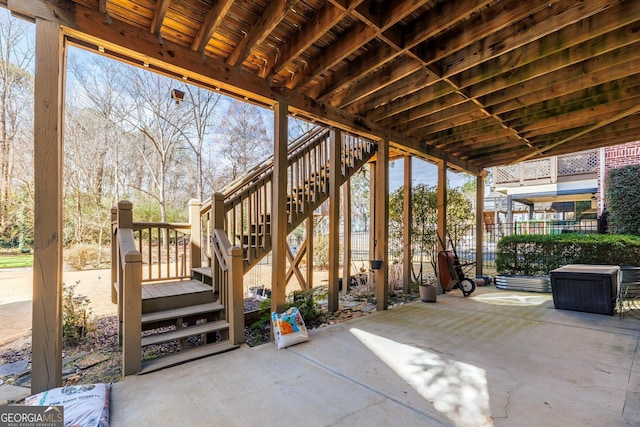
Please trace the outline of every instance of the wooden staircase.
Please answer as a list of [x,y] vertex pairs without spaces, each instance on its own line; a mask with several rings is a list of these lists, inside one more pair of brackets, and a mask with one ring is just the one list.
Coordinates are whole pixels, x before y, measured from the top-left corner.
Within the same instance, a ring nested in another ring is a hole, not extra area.
[[[239,347],[229,342],[229,324],[225,318],[225,308],[211,285],[206,284],[207,270],[200,275],[200,280],[190,280],[143,285],[142,290],[142,314],[141,318],[142,336],[141,343],[143,358],[140,375],[182,363],[227,351]],[[162,346],[172,342],[179,351],[163,355]]]
[[[209,233],[205,243],[212,240],[212,230],[219,227],[215,226],[216,221],[221,225],[229,238],[231,245],[243,247],[243,270],[245,274],[272,250],[271,223],[272,210],[270,205],[272,188],[273,164],[272,159],[240,179],[233,182],[222,190],[212,202],[203,204],[201,214],[204,223],[210,224]],[[332,176],[330,169],[330,130],[317,128],[291,144],[288,154],[287,178],[287,234],[291,232],[314,213],[329,197],[329,183]],[[343,133],[341,140],[341,155],[337,177],[340,186],[369,161],[375,153],[377,147],[373,142]],[[214,207],[216,198],[222,206]],[[209,251],[206,256],[213,258],[213,254]]]
[[[190,224],[133,223],[130,202],[122,202],[112,211],[114,235],[112,252],[113,302],[118,304],[123,348],[123,374],[146,373],[236,348],[244,339],[242,276],[271,251],[271,201],[273,161],[268,161],[226,187],[209,202],[190,206]],[[312,218],[314,212],[329,196],[329,180],[336,175],[341,185],[374,155],[375,146],[372,142],[348,135],[341,137],[341,158],[338,173],[331,174],[329,163],[330,130],[316,128],[290,145],[288,156],[287,181],[287,234],[292,231],[307,218]],[[167,346],[177,350],[164,355]],[[208,260],[209,266],[201,267],[202,259]]]

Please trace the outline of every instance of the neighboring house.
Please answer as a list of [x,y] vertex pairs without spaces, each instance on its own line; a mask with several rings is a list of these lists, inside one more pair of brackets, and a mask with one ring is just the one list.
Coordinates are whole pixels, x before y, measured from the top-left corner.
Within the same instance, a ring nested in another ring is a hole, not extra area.
[[605,207],[604,193],[607,171],[620,166],[640,163],[640,141],[610,147],[528,161],[516,164],[492,168],[493,181],[491,191],[485,199],[485,223],[491,224],[530,220],[567,221],[576,221],[576,225],[589,229],[594,228],[596,220],[602,213]]

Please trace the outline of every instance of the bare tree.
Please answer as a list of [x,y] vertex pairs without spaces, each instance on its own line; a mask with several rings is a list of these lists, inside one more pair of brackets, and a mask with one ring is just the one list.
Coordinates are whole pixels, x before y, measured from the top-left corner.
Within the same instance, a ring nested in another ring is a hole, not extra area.
[[182,169],[188,167],[188,157],[185,152],[186,141],[182,129],[188,128],[189,112],[184,110],[170,97],[173,81],[165,77],[134,68],[128,68],[126,72],[128,83],[129,108],[118,112],[121,120],[129,125],[131,129],[141,135],[143,143],[136,146],[142,162],[142,168],[146,172],[145,177],[149,181],[144,183],[140,182],[136,189],[155,199],[160,207],[160,220],[164,222],[167,218],[167,187],[171,180],[171,175],[179,174]]
[[[93,110],[95,119],[91,125],[91,135],[86,135],[95,142],[90,149],[93,161],[77,167],[91,168],[95,178],[92,182],[94,187],[90,189],[95,198],[95,204],[100,206],[107,185],[114,185],[113,196],[115,200],[120,199],[121,193],[118,176],[118,163],[111,163],[106,160],[120,159],[118,155],[109,156],[110,152],[117,151],[124,131],[115,121],[117,117],[117,111],[121,110],[124,100],[126,83],[123,79],[123,70],[128,66],[95,54],[91,55],[91,60],[86,59],[89,54],[76,50],[72,50],[69,55],[68,68],[76,83],[72,89],[67,91],[68,97],[67,103],[78,102],[77,108],[87,107]],[[67,114],[67,120],[73,121],[73,117]],[[112,165],[112,173],[107,172]],[[105,182],[110,178],[110,182]]]
[[[20,146],[27,146],[25,142],[31,138],[32,111],[31,104],[33,89],[33,76],[28,70],[33,58],[34,50],[30,42],[28,31],[28,24],[13,18],[5,10],[0,15],[0,199],[4,201],[0,206],[0,231],[4,232],[5,228],[14,222],[9,218],[10,212],[13,183],[16,178],[14,172],[16,161],[29,161],[28,154],[16,150]],[[25,177],[18,177],[17,184],[23,181]]]
[[201,88],[185,85],[186,92],[188,97],[185,101],[188,107],[192,122],[186,137],[186,141],[194,152],[196,166],[195,171],[196,194],[200,201],[204,200],[205,195],[203,157],[204,145],[213,124],[213,120],[215,116],[215,110],[218,105],[221,95]]
[[259,108],[251,104],[234,100],[220,124],[221,132],[219,141],[221,153],[230,164],[232,180],[245,173],[253,166],[272,154],[273,148],[267,137],[267,132]]

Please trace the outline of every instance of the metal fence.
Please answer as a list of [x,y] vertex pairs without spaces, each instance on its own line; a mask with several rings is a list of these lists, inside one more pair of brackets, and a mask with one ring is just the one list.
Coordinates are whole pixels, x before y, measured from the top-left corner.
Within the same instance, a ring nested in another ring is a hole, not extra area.
[[[485,273],[494,274],[496,267],[496,253],[497,245],[500,239],[508,235],[519,234],[559,234],[572,233],[593,234],[598,232],[597,221],[566,221],[530,220],[511,223],[487,224],[482,228],[483,240],[482,267]],[[454,250],[462,263],[478,263],[476,251],[476,237],[477,231],[475,223],[450,226],[448,227],[447,250]],[[432,242],[420,248],[415,242],[413,248],[413,263],[416,271],[422,263],[423,270],[427,272],[432,271],[432,261],[437,254],[436,225],[425,231],[426,237],[413,232],[413,241]],[[370,251],[369,247],[371,238],[369,231],[359,231],[351,233],[351,258],[353,271],[363,268],[369,269]],[[270,268],[272,256],[268,255],[250,272],[245,277],[245,281],[251,286],[264,284],[264,278],[261,269]],[[389,257],[390,263],[401,263],[403,258],[403,239],[401,235],[389,236]],[[304,242],[304,236],[290,234],[287,239],[289,246],[294,254]],[[339,260],[343,259],[342,254],[343,246],[341,243]],[[344,242],[342,233],[339,238],[340,242]],[[313,250],[318,256],[318,250]]]

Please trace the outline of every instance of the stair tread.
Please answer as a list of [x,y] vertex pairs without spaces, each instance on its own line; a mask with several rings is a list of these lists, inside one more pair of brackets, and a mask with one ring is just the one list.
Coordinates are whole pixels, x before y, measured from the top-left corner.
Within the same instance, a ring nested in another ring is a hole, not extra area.
[[169,297],[199,292],[211,292],[211,286],[194,279],[185,280],[148,284],[144,284],[142,287],[142,299],[164,298]]
[[142,369],[138,374],[140,375],[149,373],[190,361],[221,353],[238,348],[239,346],[231,344],[228,340],[218,342],[184,350],[156,358],[142,363]]
[[199,274],[210,277],[212,276],[211,271],[211,267],[194,267],[191,271]]
[[178,308],[154,312],[151,312],[142,314],[142,324],[175,318],[184,317],[204,313],[223,310],[224,306],[217,302],[201,304]]
[[223,320],[218,320],[220,321],[209,322],[194,326],[184,328],[180,328],[172,331],[147,336],[142,338],[141,343],[142,346],[152,345],[184,338],[205,333],[215,332],[229,327],[229,323]]

